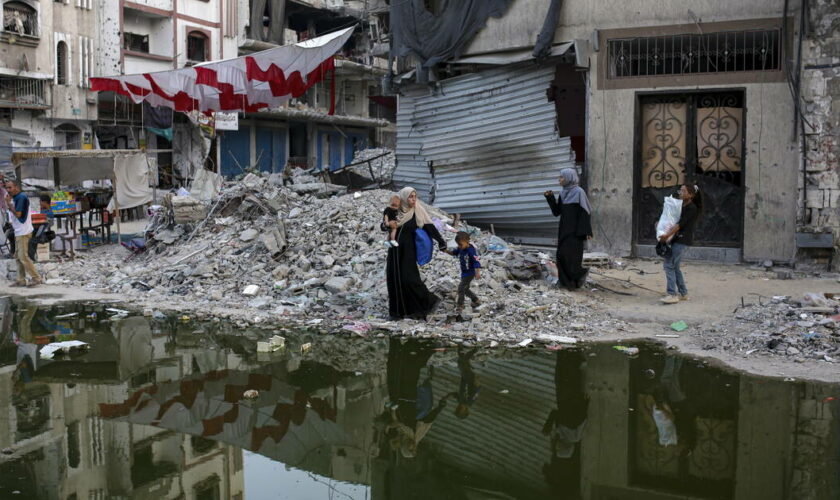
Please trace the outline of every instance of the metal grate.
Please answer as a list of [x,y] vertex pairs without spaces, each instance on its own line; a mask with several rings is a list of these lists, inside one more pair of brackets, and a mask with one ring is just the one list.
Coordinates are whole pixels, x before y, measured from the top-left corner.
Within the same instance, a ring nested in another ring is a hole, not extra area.
[[45,108],[49,107],[45,98],[44,85],[44,81],[42,80],[19,78],[0,78],[0,107],[19,108]]
[[37,13],[34,9],[23,3],[19,2],[6,2],[3,5],[3,30],[7,32],[14,33],[18,35],[26,35],[35,37],[39,36],[38,27],[38,17]]
[[627,39],[613,39],[608,41],[609,67],[609,79],[654,76],[727,73],[780,70],[781,65],[781,38],[779,29],[765,30],[750,30],[710,33],[646,37]]
[[61,85],[68,85],[68,63],[69,57],[67,44],[63,41],[59,41],[56,47],[56,84]]

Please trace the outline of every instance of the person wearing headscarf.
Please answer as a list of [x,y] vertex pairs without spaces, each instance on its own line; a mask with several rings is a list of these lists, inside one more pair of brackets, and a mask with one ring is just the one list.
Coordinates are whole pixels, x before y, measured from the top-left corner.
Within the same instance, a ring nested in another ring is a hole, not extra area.
[[388,226],[383,225],[382,230],[397,229],[397,246],[388,249],[386,268],[386,277],[389,301],[389,314],[392,319],[409,317],[423,320],[437,305],[440,299],[428,290],[421,278],[417,262],[415,242],[415,233],[418,228],[424,229],[432,239],[438,243],[441,250],[446,250],[446,243],[433,223],[422,202],[417,199],[415,188],[405,187],[399,191],[401,204],[397,220],[390,222]]
[[562,188],[556,200],[552,190],[545,191],[544,195],[554,216],[560,218],[558,232],[556,257],[559,285],[571,289],[576,289],[584,285],[588,271],[582,264],[585,240],[592,238],[591,219],[591,206],[585,191],[579,185],[578,173],[572,167],[561,170],[559,181]]

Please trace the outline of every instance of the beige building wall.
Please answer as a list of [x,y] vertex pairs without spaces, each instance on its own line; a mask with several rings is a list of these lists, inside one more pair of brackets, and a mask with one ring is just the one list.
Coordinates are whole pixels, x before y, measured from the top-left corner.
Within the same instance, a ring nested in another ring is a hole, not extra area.
[[[794,233],[796,229],[800,161],[797,140],[793,138],[793,100],[785,82],[765,82],[701,85],[689,81],[685,84],[620,90],[603,90],[597,70],[604,48],[599,51],[593,51],[589,60],[587,99],[587,173],[594,214],[595,249],[604,250],[616,255],[629,255],[633,250],[633,181],[635,130],[637,125],[635,105],[637,92],[664,91],[677,92],[716,88],[739,89],[745,92],[746,122],[745,181],[746,189],[743,214],[732,214],[743,217],[743,259],[750,260],[792,261],[795,255]],[[592,41],[597,37],[597,30],[677,25],[686,25],[689,30],[713,22],[782,18],[782,3],[768,0],[737,2],[676,0],[667,2],[631,1],[625,2],[570,0],[563,2],[555,42],[575,40]],[[503,18],[489,20],[486,26],[467,47],[466,56],[505,49],[533,47],[550,3],[542,0],[515,0]],[[799,11],[799,1],[791,1],[790,15]]]

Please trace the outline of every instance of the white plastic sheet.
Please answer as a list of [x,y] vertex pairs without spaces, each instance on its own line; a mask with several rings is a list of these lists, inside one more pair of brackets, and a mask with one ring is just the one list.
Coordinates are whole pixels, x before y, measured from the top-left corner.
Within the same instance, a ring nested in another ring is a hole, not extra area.
[[[144,154],[121,156],[114,158],[114,171],[116,196],[120,209],[126,209],[152,203],[153,191],[149,184],[149,171]],[[114,210],[114,199],[112,198],[107,210]]]
[[656,233],[657,239],[671,230],[678,222],[681,216],[682,200],[669,196],[667,196],[664,201],[662,213],[656,225]]

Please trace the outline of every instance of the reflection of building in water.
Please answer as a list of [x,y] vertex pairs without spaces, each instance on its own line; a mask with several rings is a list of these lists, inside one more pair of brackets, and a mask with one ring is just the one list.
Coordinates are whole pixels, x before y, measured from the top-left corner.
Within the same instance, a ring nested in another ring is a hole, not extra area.
[[[162,429],[103,419],[99,416],[99,403],[124,400],[129,394],[158,380],[179,379],[205,366],[214,369],[239,366],[242,362],[237,356],[214,351],[210,360],[202,348],[181,349],[170,342],[176,331],[155,329],[146,318],[129,318],[117,323],[112,330],[94,330],[94,322],[84,310],[77,318],[58,320],[42,311],[31,316],[21,315],[13,325],[8,302],[0,302],[3,344],[0,348],[0,407],[7,408],[7,417],[0,419],[0,478],[0,497],[7,498],[16,490],[22,498],[103,499],[117,496],[202,499],[241,498],[244,488],[241,450]],[[94,346],[89,353],[64,360],[37,360],[33,373],[22,376],[17,357],[18,346],[8,341],[31,328],[21,341],[39,341],[60,323],[63,329],[60,334],[88,342]]]
[[[193,375],[181,380],[150,385],[131,393],[120,403],[100,405],[103,418],[146,425],[145,429],[164,429],[192,435],[206,443],[224,443],[258,453],[286,465],[347,482],[369,484],[369,466],[376,438],[372,422],[377,410],[383,406],[383,386],[380,375],[361,375],[339,372],[327,366],[293,359],[287,359],[248,371],[220,370]],[[251,390],[259,391],[255,399],[245,399],[244,393]]]
[[[735,499],[840,498],[838,419],[837,385],[787,382],[740,375],[692,359],[669,356],[654,348],[634,359],[608,346],[596,346],[577,355],[539,353],[516,358],[487,358],[473,362],[473,369],[482,382],[482,392],[466,419],[459,419],[451,408],[441,414],[420,445],[416,458],[404,458],[386,446],[375,465],[373,499],[429,498],[436,495],[531,498],[644,499],[730,498]],[[436,367],[433,385],[436,396],[457,389],[460,376],[451,355],[439,354],[429,360]]]
[[[0,422],[0,499],[18,490],[24,498],[236,498],[244,493],[243,448],[301,470],[347,482],[370,485],[372,499],[479,498],[692,499],[709,498],[840,498],[836,385],[786,382],[731,373],[707,364],[648,347],[635,359],[606,345],[556,352],[478,353],[470,359],[414,341],[391,340],[386,368],[383,345],[366,338],[365,350],[353,351],[350,344],[321,338],[307,353],[321,362],[303,360],[293,345],[259,365],[226,350],[206,346],[212,334],[195,335],[195,325],[128,318],[106,328],[84,312],[71,320],[57,320],[52,312],[37,311],[11,322],[7,303],[0,302],[0,407],[8,409]],[[93,343],[89,353],[64,359],[42,360],[31,347],[54,333]],[[417,448],[395,447],[385,435],[391,413],[396,415]],[[230,336],[221,340],[241,353],[245,336]],[[448,397],[449,403],[431,421],[427,416]],[[243,398],[251,388],[259,392],[255,399]],[[399,405],[385,412],[386,399]]]
[[[824,399],[837,393],[837,386],[819,383],[797,383],[740,375],[689,358],[675,364],[676,358],[660,354],[633,359],[611,349],[603,349],[587,361],[590,419],[582,444],[582,472],[583,498],[603,499],[610,498],[732,498],[737,499],[838,498],[840,494],[838,467],[837,401]],[[662,407],[664,415],[653,416],[653,404]],[[672,423],[676,434],[670,438],[666,432]],[[677,443],[663,446],[660,440]]]

